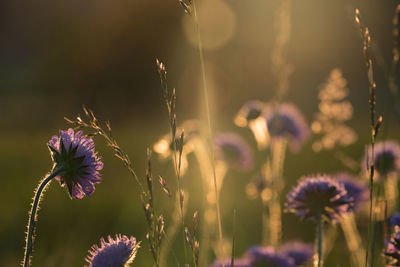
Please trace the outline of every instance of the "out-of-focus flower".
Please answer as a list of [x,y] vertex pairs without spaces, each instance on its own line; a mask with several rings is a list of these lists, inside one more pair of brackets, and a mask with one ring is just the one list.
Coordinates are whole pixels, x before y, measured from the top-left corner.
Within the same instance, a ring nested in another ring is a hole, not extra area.
[[395,231],[392,235],[390,239],[386,241],[384,252],[385,255],[387,260],[388,266],[400,266],[400,228],[399,226],[395,226]]
[[390,226],[394,227],[396,226],[400,226],[400,212],[395,212],[390,216],[389,221]]
[[263,102],[257,100],[253,100],[245,103],[234,118],[234,122],[237,126],[242,127],[249,127],[252,132],[257,143],[259,149],[266,148],[269,142],[269,134],[267,128],[266,122],[263,116],[261,116],[265,105]]
[[294,260],[291,258],[276,251],[273,247],[269,246],[253,246],[248,249],[247,254],[248,259],[251,261],[251,266],[256,267],[294,267]]
[[241,170],[248,170],[252,168],[254,163],[253,160],[253,155],[251,150],[247,143],[238,135],[233,133],[219,133],[214,136],[215,159],[218,161],[223,161],[227,163],[230,167],[235,168]]
[[127,267],[135,259],[137,251],[140,247],[135,238],[131,236],[130,238],[124,235],[116,235],[115,240],[108,235],[108,243],[102,237],[100,240],[100,247],[96,244],[92,246],[91,250],[89,250],[90,255],[86,257],[86,261],[89,263],[89,267]]
[[[234,264],[235,267],[252,267],[252,266],[249,260],[245,258],[241,259],[235,259]],[[222,267],[223,265],[221,260],[217,260],[209,267]],[[226,259],[224,262],[224,266],[227,267],[231,267],[231,259]]]
[[291,190],[287,195],[287,201],[285,206],[288,211],[294,213],[304,219],[309,219],[316,220],[319,213],[325,220],[331,220],[333,219],[338,220],[338,216],[342,215],[348,212],[352,209],[353,201],[348,195],[343,185],[336,181],[325,175],[317,175],[315,176],[306,176],[302,177],[296,187]]
[[[398,143],[394,141],[388,140],[390,141],[385,141],[376,143],[374,149],[374,163],[375,169],[380,178],[384,178],[387,174],[396,173],[400,172],[400,147]],[[366,168],[366,162],[370,167],[372,163],[372,148],[370,145],[367,149],[367,153],[364,155],[364,159],[362,163],[362,168],[368,172]]]
[[290,242],[286,243],[280,248],[279,252],[284,255],[294,260],[294,265],[297,266],[304,266],[311,260],[312,260],[314,253],[313,245],[304,243],[303,242],[293,241],[295,242]]
[[[175,141],[177,154],[175,159],[178,159],[179,155],[179,151],[178,144],[181,137],[182,132],[184,132],[184,140],[182,153],[181,160],[181,174],[184,174],[186,172],[188,165],[187,155],[194,151],[194,145],[192,144],[191,140],[200,134],[200,128],[197,120],[188,120],[183,123],[181,127],[177,128],[176,131]],[[165,159],[173,156],[174,150],[174,143],[171,139],[171,133],[167,133],[169,134],[164,135],[161,139],[154,144],[153,149],[156,153],[160,155],[161,159]]]
[[75,133],[73,129],[69,129],[66,131],[60,131],[60,137],[56,136],[52,137],[48,144],[53,160],[57,168],[63,169],[63,173],[55,177],[62,186],[66,186],[70,197],[73,197],[77,199],[82,199],[85,195],[89,196],[95,191],[94,184],[99,183],[101,179],[98,171],[103,168],[103,163],[95,150],[94,142],[91,138],[84,136],[82,130]]
[[342,184],[347,192],[348,196],[352,198],[353,202],[353,207],[352,207],[355,211],[362,204],[369,199],[369,190],[368,186],[364,180],[357,179],[353,176],[347,173],[341,173],[333,177]]
[[349,95],[349,90],[346,86],[347,82],[343,77],[340,69],[333,69],[326,83],[321,88],[318,95],[320,102],[318,107],[320,111],[315,115],[316,119],[311,126],[313,133],[322,136],[319,140],[315,141],[312,146],[314,151],[319,151],[323,149],[329,150],[334,148],[336,145],[347,146],[353,143],[357,140],[357,135],[353,129],[343,124],[347,121],[352,118],[353,112],[353,108],[351,103],[344,99]]
[[282,103],[284,104],[274,105],[272,104],[266,105],[263,111],[263,116],[265,117],[269,134],[272,139],[277,138],[288,138],[289,146],[293,152],[297,152],[301,147],[305,141],[309,138],[310,134],[310,130],[302,113],[298,109],[295,105],[287,103]]

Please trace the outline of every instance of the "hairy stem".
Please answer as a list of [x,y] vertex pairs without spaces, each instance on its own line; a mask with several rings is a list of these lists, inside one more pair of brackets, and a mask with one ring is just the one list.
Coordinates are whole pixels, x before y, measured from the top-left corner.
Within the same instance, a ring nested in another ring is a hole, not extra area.
[[43,191],[51,180],[62,172],[64,170],[60,168],[53,168],[52,172],[45,178],[40,182],[38,187],[37,187],[29,216],[28,227],[26,241],[25,252],[24,257],[23,266],[26,267],[30,266],[30,258],[33,248],[33,238],[35,231],[37,215],[36,215],[41,199],[41,195]]

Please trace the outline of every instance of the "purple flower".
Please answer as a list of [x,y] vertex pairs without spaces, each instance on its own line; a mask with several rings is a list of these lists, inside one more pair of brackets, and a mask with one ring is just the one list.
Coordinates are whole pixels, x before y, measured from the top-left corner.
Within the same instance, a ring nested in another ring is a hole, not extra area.
[[310,134],[310,129],[306,122],[305,118],[295,105],[287,103],[284,103],[277,106],[270,104],[265,107],[263,111],[263,115],[266,119],[269,132],[271,138],[280,138],[284,137],[289,139],[289,144],[292,151],[298,151],[301,147],[304,142],[309,138]]
[[287,194],[287,201],[285,206],[288,211],[294,213],[304,219],[308,219],[316,220],[319,213],[324,219],[330,220],[333,219],[337,220],[339,215],[345,214],[351,210],[353,203],[352,199],[348,195],[343,185],[325,175],[317,175],[316,177],[308,176],[302,177],[296,187],[292,189],[292,191]]
[[[235,267],[251,267],[251,263],[250,262],[247,258],[242,258],[244,259],[235,259],[234,264]],[[223,267],[222,262],[221,260],[217,260],[210,266],[213,267]],[[224,260],[224,266],[227,267],[231,267],[231,259],[228,259]]]
[[280,253],[276,252],[274,248],[269,246],[254,246],[249,248],[247,252],[247,256],[251,262],[251,266],[256,267],[294,267],[294,260]]
[[84,136],[82,130],[75,133],[73,129],[69,129],[66,131],[60,131],[60,137],[57,136],[53,136],[48,145],[54,162],[56,164],[56,168],[62,168],[64,171],[58,176],[56,178],[62,186],[66,186],[68,190],[69,196],[78,199],[82,199],[85,195],[89,196],[95,191],[94,184],[99,183],[101,179],[98,171],[103,168],[103,163],[95,151],[94,143],[92,139],[86,136]]
[[108,243],[102,237],[100,240],[100,247],[96,244],[91,247],[91,250],[87,251],[91,254],[84,259],[89,263],[89,267],[117,267],[128,266],[135,258],[138,248],[140,247],[135,238],[131,236],[129,239],[126,235],[121,236],[120,234],[116,236],[115,240],[108,235]]
[[353,176],[347,173],[341,173],[335,176],[335,177],[337,181],[342,184],[347,192],[348,196],[352,198],[353,202],[353,207],[351,207],[355,210],[363,203],[369,199],[369,190],[368,186],[364,180],[361,180],[357,179]]
[[251,150],[247,143],[238,135],[233,133],[219,133],[214,136],[215,157],[217,161],[218,160],[227,162],[231,167],[241,170],[250,170],[253,166],[253,155]]
[[[382,141],[384,142],[379,142],[375,144],[374,151],[374,157],[375,157],[374,161],[375,169],[378,175],[382,178],[388,174],[398,172],[400,171],[400,147],[398,143],[394,141]],[[366,162],[368,162],[368,166],[371,166],[372,162],[372,149],[369,145],[367,152],[364,156],[363,162],[361,163],[364,170],[366,170]]]
[[400,226],[400,212],[395,212],[390,216],[389,221],[389,223],[391,227],[393,227],[397,225],[398,226]]
[[387,260],[388,266],[400,266],[400,228],[399,226],[395,226],[395,231],[392,235],[390,239],[386,241],[384,252],[385,255]]
[[260,117],[263,111],[263,109],[265,105],[263,102],[257,100],[253,100],[245,103],[239,111],[234,120],[235,124],[240,127],[245,127],[251,121],[256,119]]
[[293,241],[295,242],[290,242],[286,243],[280,248],[279,252],[284,255],[294,260],[294,265],[297,266],[305,266],[313,257],[314,252],[313,245],[302,243],[304,242]]

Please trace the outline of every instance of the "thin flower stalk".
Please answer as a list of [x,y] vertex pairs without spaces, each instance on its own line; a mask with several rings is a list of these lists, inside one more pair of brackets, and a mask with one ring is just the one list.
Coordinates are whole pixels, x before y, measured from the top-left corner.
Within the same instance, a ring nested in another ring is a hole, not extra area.
[[[196,27],[198,46],[201,69],[203,88],[205,105],[207,122],[208,128],[208,140],[210,144],[210,151],[212,170],[214,185],[216,204],[217,221],[218,227],[218,231],[220,251],[220,258],[224,259],[224,252],[223,239],[221,217],[218,189],[217,186],[217,179],[214,160],[214,150],[212,141],[213,139],[213,134],[211,124],[211,118],[208,98],[208,91],[206,79],[204,58],[202,42],[200,31],[199,22],[196,6],[196,0],[192,0],[194,20]],[[222,263],[222,266],[225,267],[225,263]]]
[[42,198],[42,192],[44,192],[49,183],[52,179],[61,174],[64,170],[60,168],[53,168],[50,174],[41,181],[35,191],[35,195],[33,201],[31,210],[29,214],[28,228],[27,233],[25,251],[23,265],[25,267],[30,267],[30,260],[31,254],[33,250],[33,242],[35,231],[37,220],[37,211],[39,208],[40,202]]
[[370,239],[373,231],[372,227],[376,224],[372,222],[374,186],[374,176],[375,170],[374,161],[375,163],[374,154],[374,148],[377,135],[380,127],[382,123],[382,117],[376,118],[376,84],[374,80],[373,68],[373,64],[369,49],[371,44],[371,39],[370,34],[368,28],[363,26],[360,15],[360,12],[357,8],[355,11],[355,21],[359,28],[363,46],[363,52],[364,60],[366,68],[369,87],[369,103],[370,123],[371,145],[371,162],[369,166],[367,166],[369,170],[370,190],[369,226],[367,244],[367,248],[365,264],[366,267],[368,266],[369,258],[370,257],[371,267],[373,263],[373,253],[369,253],[369,249],[375,241]]
[[169,124],[171,132],[171,137],[173,149],[173,163],[177,181],[177,188],[179,199],[179,206],[181,218],[182,232],[182,236],[184,255],[184,263],[185,265],[187,260],[186,249],[185,235],[184,208],[183,209],[184,202],[184,194],[181,185],[181,176],[182,158],[182,154],[184,143],[184,132],[182,131],[180,136],[178,136],[179,139],[177,140],[177,130],[176,111],[176,93],[175,88],[171,90],[168,86],[167,79],[167,73],[165,64],[164,64],[157,59],[156,62],[160,78],[163,99],[167,108],[168,112],[169,120]]

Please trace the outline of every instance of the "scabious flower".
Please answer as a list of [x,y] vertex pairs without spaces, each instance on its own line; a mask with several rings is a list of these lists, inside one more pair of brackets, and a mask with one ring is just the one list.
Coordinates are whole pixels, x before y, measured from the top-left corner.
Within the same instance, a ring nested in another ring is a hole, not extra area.
[[[234,264],[235,267],[252,267],[251,263],[250,263],[249,259],[245,258],[241,259],[235,259]],[[221,260],[217,260],[209,267],[222,267],[223,265]],[[228,259],[224,260],[224,266],[227,267],[231,267],[231,259]]]
[[263,111],[263,115],[266,120],[269,133],[272,139],[281,138],[289,138],[289,145],[292,151],[297,152],[301,147],[305,141],[309,138],[310,134],[310,129],[303,115],[295,105],[287,103],[282,103],[284,104],[274,105],[270,104],[265,107]]
[[306,176],[302,177],[296,187],[291,190],[287,195],[287,201],[285,206],[288,211],[294,213],[304,219],[309,219],[316,220],[319,214],[325,219],[329,220],[333,219],[337,220],[339,216],[345,214],[351,210],[353,203],[352,199],[348,195],[346,190],[343,185],[336,181],[325,175],[319,175],[315,176]]
[[[376,172],[381,179],[387,175],[392,173],[396,173],[400,172],[400,147],[398,143],[394,141],[382,141],[384,142],[379,142],[375,144],[374,149],[374,164]],[[368,171],[370,170],[366,170],[366,162],[368,162],[368,166],[371,166],[372,162],[372,148],[370,145],[367,149],[367,153],[364,155],[364,159],[362,163],[361,163],[364,170]]]
[[295,267],[296,266],[305,266],[313,257],[314,252],[313,245],[297,241],[292,241],[294,242],[290,242],[283,244],[279,250],[280,253],[288,257],[293,259]]
[[91,250],[88,251],[90,255],[86,257],[86,261],[89,263],[89,267],[127,267],[135,259],[137,251],[140,247],[135,238],[131,236],[129,239],[126,235],[117,234],[115,240],[108,235],[108,243],[102,237],[100,240],[100,247],[96,244],[91,247]]
[[252,132],[257,143],[259,149],[263,149],[266,148],[269,142],[269,136],[265,119],[262,115],[265,104],[262,102],[257,100],[253,100],[245,103],[234,118],[234,122],[237,126],[242,127],[248,127]]
[[395,212],[390,216],[389,221],[390,226],[394,227],[397,226],[395,225],[400,226],[400,212]]
[[395,226],[395,231],[392,235],[390,239],[386,241],[384,252],[385,255],[387,260],[388,266],[400,266],[400,228],[399,226]]
[[351,175],[347,173],[341,173],[335,176],[335,177],[338,182],[341,183],[347,192],[348,196],[352,198],[353,202],[353,206],[352,207],[355,212],[360,206],[362,204],[369,199],[369,191],[368,186],[364,180],[357,179]]
[[294,260],[276,251],[273,247],[269,246],[253,246],[248,249],[247,254],[247,258],[251,261],[251,266],[256,267],[294,267]]
[[215,159],[220,161],[224,161],[234,168],[241,170],[250,170],[253,166],[253,155],[251,150],[247,143],[238,135],[233,133],[219,133],[214,136]]
[[260,117],[263,111],[263,109],[265,105],[263,102],[257,100],[253,100],[245,103],[239,111],[237,115],[235,116],[234,121],[235,124],[240,127],[246,127],[250,121],[252,121]]
[[55,177],[61,185],[66,187],[71,198],[82,199],[85,195],[89,196],[95,191],[94,184],[99,183],[101,179],[99,171],[103,168],[103,163],[95,150],[94,142],[91,138],[84,136],[82,130],[75,133],[73,129],[69,129],[66,131],[60,131],[60,136],[53,136],[48,145],[54,162],[57,168],[61,168],[63,170],[62,174]]

